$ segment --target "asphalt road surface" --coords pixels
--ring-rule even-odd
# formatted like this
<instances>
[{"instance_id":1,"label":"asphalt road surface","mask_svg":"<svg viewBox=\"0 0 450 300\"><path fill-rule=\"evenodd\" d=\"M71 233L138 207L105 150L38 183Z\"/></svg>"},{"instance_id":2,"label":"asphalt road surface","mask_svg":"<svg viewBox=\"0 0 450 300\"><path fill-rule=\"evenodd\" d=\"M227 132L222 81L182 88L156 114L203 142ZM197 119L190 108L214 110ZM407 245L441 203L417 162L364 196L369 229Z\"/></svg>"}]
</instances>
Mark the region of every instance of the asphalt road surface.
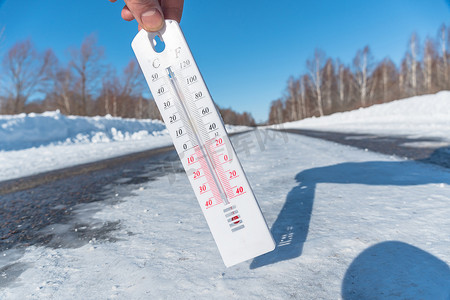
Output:
<instances>
[{"instance_id":1,"label":"asphalt road surface","mask_svg":"<svg viewBox=\"0 0 450 300\"><path fill-rule=\"evenodd\" d=\"M173 147L166 147L77 166L12 180L0 182L0 252L12 248L19 248L31 245L38 245L50 247L79 247L89 242L92 238L114 242L114 238L109 233L121 227L120 222L103 224L93 227L88 224L74 222L73 207L78 204L99 201L119 201L138 185L162 176L167 175L170 181L170 176L183 171L181 164ZM361 134L326 132L307 130L285 129L286 132L317 138L381 153L398 156L427 163L431 163L450 168L450 147L446 146L440 147L435 145L442 145L442 141L434 139L420 138L413 139L405 137L381 136L369 134ZM43 229L52 224L68 224L75 228L70 228L71 232L76 232L76 238L68 243L63 241L55 243L54 235ZM129 185L135 185L132 189Z\"/></svg>"},{"instance_id":2,"label":"asphalt road surface","mask_svg":"<svg viewBox=\"0 0 450 300\"><path fill-rule=\"evenodd\" d=\"M401 157L426 163L436 164L446 168L450 168L450 145L442 140L435 138L413 138L405 136L387 136L371 134L332 132L310 130L298 129L283 129L281 131L327 140L333 142L379 153Z\"/></svg>"},{"instance_id":3,"label":"asphalt road surface","mask_svg":"<svg viewBox=\"0 0 450 300\"><path fill-rule=\"evenodd\" d=\"M76 223L70 220L73 216L72 209L76 204L115 199L119 201L133 190L130 186L153 180L158 177L183 171L177 155L173 147L166 147L120 157L44 173L4 182L0 182L0 252L15 247L38 245L54 247L79 247L87 243L93 238L100 240L112 240L108 233L120 227L120 223L103 224L92 229L88 224ZM77 236L75 240L70 241L70 245L62 243L55 243L52 234L41 230L49 225L58 223L72 224L71 232L76 232Z\"/></svg>"}]
</instances>

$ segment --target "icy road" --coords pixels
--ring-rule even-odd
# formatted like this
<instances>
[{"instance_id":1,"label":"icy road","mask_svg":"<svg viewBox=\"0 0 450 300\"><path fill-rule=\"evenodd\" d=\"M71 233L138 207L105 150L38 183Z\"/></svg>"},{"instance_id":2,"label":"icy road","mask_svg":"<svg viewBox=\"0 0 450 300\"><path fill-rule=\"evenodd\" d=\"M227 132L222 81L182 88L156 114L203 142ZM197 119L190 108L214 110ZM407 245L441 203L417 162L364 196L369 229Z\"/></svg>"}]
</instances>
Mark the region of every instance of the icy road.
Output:
<instances>
[{"instance_id":1,"label":"icy road","mask_svg":"<svg viewBox=\"0 0 450 300\"><path fill-rule=\"evenodd\" d=\"M223 264L186 176L180 169L179 161L174 157L171 172L152 173L151 180L133 181L125 176L103 186L103 200L74 206L66 222L41 229L40 233L53 238L46 243L15 247L0 253L0 299L407 299L450 299L450 169L435 165L400 159L304 136L263 130L236 136L232 139L277 244L276 251L228 269ZM99 231L84 242L76 242L80 232L92 232L106 227L104 235Z\"/></svg>"}]
</instances>

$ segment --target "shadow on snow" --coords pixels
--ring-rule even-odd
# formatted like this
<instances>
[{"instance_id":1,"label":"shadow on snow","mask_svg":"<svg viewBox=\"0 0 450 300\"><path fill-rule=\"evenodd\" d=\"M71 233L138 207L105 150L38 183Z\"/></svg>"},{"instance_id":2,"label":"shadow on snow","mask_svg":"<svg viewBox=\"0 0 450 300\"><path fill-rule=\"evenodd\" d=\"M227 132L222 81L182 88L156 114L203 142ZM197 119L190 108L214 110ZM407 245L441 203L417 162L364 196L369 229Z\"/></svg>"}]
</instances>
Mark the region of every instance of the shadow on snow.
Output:
<instances>
[{"instance_id":1,"label":"shadow on snow","mask_svg":"<svg viewBox=\"0 0 450 300\"><path fill-rule=\"evenodd\" d=\"M432 173L424 174L424 166L412 161L393 162L385 161L372 161L368 162L350 162L305 170L297 174L295 178L299 185L293 188L288 194L285 203L271 229L272 234L277 245L274 251L255 258L250 265L251 269L298 257L302 254L303 246L307 238L314 200L316 185L320 183L357 184L394 186L410 186L444 182L450 184L448 177L443 178Z\"/></svg>"},{"instance_id":2,"label":"shadow on snow","mask_svg":"<svg viewBox=\"0 0 450 300\"><path fill-rule=\"evenodd\" d=\"M343 299L384 299L388 298L405 299L450 299L450 268L445 262L430 254L414 246L398 241L386 241L370 247L357 256L347 270L342 285L342 295Z\"/></svg>"}]
</instances>

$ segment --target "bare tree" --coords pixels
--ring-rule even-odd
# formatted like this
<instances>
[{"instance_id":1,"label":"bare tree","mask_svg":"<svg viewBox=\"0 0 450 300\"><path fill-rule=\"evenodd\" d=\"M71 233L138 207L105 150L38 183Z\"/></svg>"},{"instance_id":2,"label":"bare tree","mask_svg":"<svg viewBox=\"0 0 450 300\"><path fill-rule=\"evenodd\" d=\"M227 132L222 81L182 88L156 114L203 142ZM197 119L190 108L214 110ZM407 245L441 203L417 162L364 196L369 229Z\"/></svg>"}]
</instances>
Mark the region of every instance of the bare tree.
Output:
<instances>
[{"instance_id":1,"label":"bare tree","mask_svg":"<svg viewBox=\"0 0 450 300\"><path fill-rule=\"evenodd\" d=\"M393 62L389 58L385 58L377 65L372 73L371 80L371 88L373 95L373 99L372 104L384 103L393 100L398 94L398 88L397 84L398 78L397 70Z\"/></svg>"},{"instance_id":2,"label":"bare tree","mask_svg":"<svg viewBox=\"0 0 450 300\"><path fill-rule=\"evenodd\" d=\"M74 93L74 75L70 67L59 67L54 74L53 80L54 84L54 94L56 102L58 109L60 109L63 114L69 115L73 113L74 107L73 103Z\"/></svg>"},{"instance_id":3,"label":"bare tree","mask_svg":"<svg viewBox=\"0 0 450 300\"><path fill-rule=\"evenodd\" d=\"M148 110L147 114L148 118L153 119L157 119L162 120L162 118L157 107L156 102L152 99L151 98L148 102Z\"/></svg>"},{"instance_id":4,"label":"bare tree","mask_svg":"<svg viewBox=\"0 0 450 300\"><path fill-rule=\"evenodd\" d=\"M301 109L300 88L300 82L291 76L288 81L287 92L287 97L286 102L289 107L289 114L288 119L292 121L295 120L299 120L301 117Z\"/></svg>"},{"instance_id":5,"label":"bare tree","mask_svg":"<svg viewBox=\"0 0 450 300\"><path fill-rule=\"evenodd\" d=\"M220 112L222 118L226 124L254 126L255 125L255 121L251 114L247 112L239 113L234 111L230 108L221 108L217 106L216 107Z\"/></svg>"},{"instance_id":6,"label":"bare tree","mask_svg":"<svg viewBox=\"0 0 450 300\"><path fill-rule=\"evenodd\" d=\"M103 80L102 85L102 92L99 100L102 104L102 108L99 110L104 110L104 114L112 114L113 116L132 117L140 118L146 115L147 105L144 104L144 99L142 96L145 86L143 83L145 82L140 69L135 59L132 59L124 70L121 76L116 75L112 68L109 68L108 77Z\"/></svg>"},{"instance_id":7,"label":"bare tree","mask_svg":"<svg viewBox=\"0 0 450 300\"><path fill-rule=\"evenodd\" d=\"M133 95L131 96L141 95L143 92L145 87L144 83L145 81L139 66L136 59L131 59L126 67L123 72L122 83L121 82L122 90L122 95Z\"/></svg>"},{"instance_id":8,"label":"bare tree","mask_svg":"<svg viewBox=\"0 0 450 300\"><path fill-rule=\"evenodd\" d=\"M307 66L309 73L314 89L316 101L320 117L324 115L322 95L322 81L323 65L325 61L325 54L321 49L316 49L313 58L307 60Z\"/></svg>"},{"instance_id":9,"label":"bare tree","mask_svg":"<svg viewBox=\"0 0 450 300\"><path fill-rule=\"evenodd\" d=\"M409 91L409 77L410 73L409 69L410 61L410 57L409 53L406 53L406 54L400 65L399 80L399 87L398 85L399 91L399 95L401 98L409 96L411 94Z\"/></svg>"},{"instance_id":10,"label":"bare tree","mask_svg":"<svg viewBox=\"0 0 450 300\"><path fill-rule=\"evenodd\" d=\"M367 106L368 102L369 86L369 80L370 72L372 64L372 57L369 46L365 46L363 50L358 50L355 57L353 61L353 65L355 70L356 85L359 92L359 96L361 105L363 107Z\"/></svg>"},{"instance_id":11,"label":"bare tree","mask_svg":"<svg viewBox=\"0 0 450 300\"><path fill-rule=\"evenodd\" d=\"M88 102L91 98L93 93L97 92L99 84L99 80L102 76L103 66L101 62L103 55L103 48L98 46L96 38L94 35L89 35L83 42L80 49L71 49L70 52L71 59L70 63L70 67L74 70L77 88L79 90L81 103L80 104L80 109L79 113L83 115L88 115Z\"/></svg>"},{"instance_id":12,"label":"bare tree","mask_svg":"<svg viewBox=\"0 0 450 300\"><path fill-rule=\"evenodd\" d=\"M449 37L447 33L449 31L450 33L450 27L447 32L447 29L444 23L442 25L439 30L439 37L441 52L441 61L439 71L439 80L441 83L441 87L445 89L450 87L449 76L449 65L448 60L447 45L450 38Z\"/></svg>"},{"instance_id":13,"label":"bare tree","mask_svg":"<svg viewBox=\"0 0 450 300\"><path fill-rule=\"evenodd\" d=\"M385 58L382 63L381 68L382 80L383 102L386 102L388 98L388 87L389 83L388 70L388 63L389 63L387 58Z\"/></svg>"},{"instance_id":14,"label":"bare tree","mask_svg":"<svg viewBox=\"0 0 450 300\"><path fill-rule=\"evenodd\" d=\"M56 59L52 51L48 50L43 53L36 51L33 44L30 40L26 40L17 43L7 52L3 59L3 88L6 93L6 106L5 112L14 114L24 111L25 104L29 98L38 92L42 91L49 78L48 72L50 65L54 63Z\"/></svg>"},{"instance_id":15,"label":"bare tree","mask_svg":"<svg viewBox=\"0 0 450 300\"><path fill-rule=\"evenodd\" d=\"M439 30L438 40L427 38L424 45L423 55L419 55L422 50L419 46L419 40L417 34L413 33L408 42L408 49L399 67L387 58L375 64L369 47L367 46L357 52L353 60L352 68L346 66L337 60L335 65L332 59L325 60L325 54L316 48L314 55L307 62L308 75L300 75L299 80L289 79L287 86L287 94L283 98L272 102L269 117L269 123L273 124L316 115L322 115L339 111L349 110L378 103L386 102L426 92L430 93L450 88L450 71L448 46L450 42L450 30L443 24Z\"/></svg>"},{"instance_id":16,"label":"bare tree","mask_svg":"<svg viewBox=\"0 0 450 300\"><path fill-rule=\"evenodd\" d=\"M306 94L306 85L305 83L307 79L307 75L302 75L304 76L301 76L299 81L300 85L300 97L301 113L301 117L302 119L308 117L307 113Z\"/></svg>"},{"instance_id":17,"label":"bare tree","mask_svg":"<svg viewBox=\"0 0 450 300\"><path fill-rule=\"evenodd\" d=\"M282 100L278 99L278 100L272 102L269 114L269 124L278 124L284 122L283 111L283 104Z\"/></svg>"},{"instance_id":18,"label":"bare tree","mask_svg":"<svg viewBox=\"0 0 450 300\"><path fill-rule=\"evenodd\" d=\"M103 106L105 116L106 115L111 115L110 104L111 99L110 95L109 82L105 77L102 81L102 93L100 97L99 96L99 100L103 101Z\"/></svg>"},{"instance_id":19,"label":"bare tree","mask_svg":"<svg viewBox=\"0 0 450 300\"><path fill-rule=\"evenodd\" d=\"M343 64L338 60L337 62L338 74L337 88L338 88L339 101L341 105L344 103L345 93L345 80L344 82L345 77L344 70L345 68Z\"/></svg>"},{"instance_id":20,"label":"bare tree","mask_svg":"<svg viewBox=\"0 0 450 300\"><path fill-rule=\"evenodd\" d=\"M409 43L411 57L410 55L410 82L413 94L413 95L417 95L418 91L417 85L417 66L418 62L417 61L419 45L418 44L418 38L416 33L413 33L411 37Z\"/></svg>"},{"instance_id":21,"label":"bare tree","mask_svg":"<svg viewBox=\"0 0 450 300\"><path fill-rule=\"evenodd\" d=\"M383 98L383 102L393 101L398 95L398 91L396 83L398 76L397 69L394 63L389 58L385 58L382 62L382 84Z\"/></svg>"},{"instance_id":22,"label":"bare tree","mask_svg":"<svg viewBox=\"0 0 450 300\"><path fill-rule=\"evenodd\" d=\"M436 52L433 41L429 38L427 38L425 42L425 45L423 61L424 68L423 69L425 87L425 91L426 93L430 93L433 91L432 88L433 75L434 75L433 69L433 65L435 61L436 57Z\"/></svg>"},{"instance_id":23,"label":"bare tree","mask_svg":"<svg viewBox=\"0 0 450 300\"><path fill-rule=\"evenodd\" d=\"M336 95L337 89L337 83L334 64L333 60L330 58L328 58L323 68L323 90L324 108L324 112L327 114L334 112L334 100Z\"/></svg>"}]
</instances>

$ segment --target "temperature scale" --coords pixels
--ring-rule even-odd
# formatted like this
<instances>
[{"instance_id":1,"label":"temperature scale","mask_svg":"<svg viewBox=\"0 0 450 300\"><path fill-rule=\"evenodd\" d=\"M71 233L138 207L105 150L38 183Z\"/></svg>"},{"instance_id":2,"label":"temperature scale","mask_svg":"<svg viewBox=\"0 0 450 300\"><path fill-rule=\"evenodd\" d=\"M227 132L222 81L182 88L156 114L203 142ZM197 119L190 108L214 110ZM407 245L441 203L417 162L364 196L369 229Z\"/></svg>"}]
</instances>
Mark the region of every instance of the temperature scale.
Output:
<instances>
[{"instance_id":1,"label":"temperature scale","mask_svg":"<svg viewBox=\"0 0 450 300\"><path fill-rule=\"evenodd\" d=\"M211 231L225 265L228 267L271 251L276 247L257 202L227 134L224 124L218 112L177 22L172 20L166 20L165 27L158 32L148 32L141 30L133 40L132 46L146 80L169 132Z\"/></svg>"}]
</instances>

